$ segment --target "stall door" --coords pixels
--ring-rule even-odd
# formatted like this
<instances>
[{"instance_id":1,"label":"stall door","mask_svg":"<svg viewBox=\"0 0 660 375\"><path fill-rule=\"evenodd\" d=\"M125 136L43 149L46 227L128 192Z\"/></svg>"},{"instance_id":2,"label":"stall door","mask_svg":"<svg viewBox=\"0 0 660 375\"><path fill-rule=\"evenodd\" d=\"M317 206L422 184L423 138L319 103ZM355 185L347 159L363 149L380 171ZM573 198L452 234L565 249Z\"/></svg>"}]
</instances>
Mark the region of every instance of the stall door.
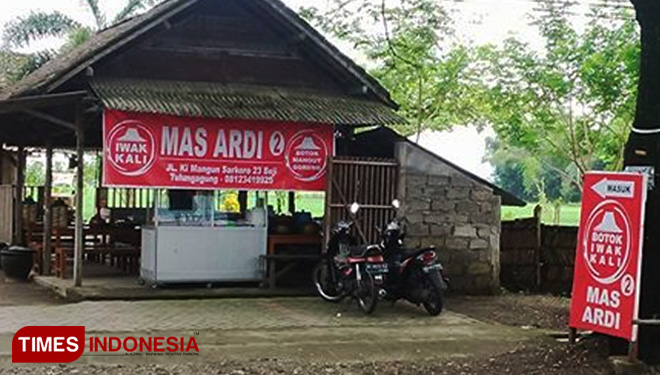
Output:
<instances>
[{"instance_id":1,"label":"stall door","mask_svg":"<svg viewBox=\"0 0 660 375\"><path fill-rule=\"evenodd\" d=\"M352 202L360 203L361 208L355 221L355 234L361 243L377 243L379 239L377 228L386 224L395 214L391 204L396 197L399 171L398 163L392 159L383 159L344 157L338 157L332 159L328 176L329 185L326 194L325 238L327 239L333 225L340 220L352 220L348 208Z\"/></svg>"}]
</instances>

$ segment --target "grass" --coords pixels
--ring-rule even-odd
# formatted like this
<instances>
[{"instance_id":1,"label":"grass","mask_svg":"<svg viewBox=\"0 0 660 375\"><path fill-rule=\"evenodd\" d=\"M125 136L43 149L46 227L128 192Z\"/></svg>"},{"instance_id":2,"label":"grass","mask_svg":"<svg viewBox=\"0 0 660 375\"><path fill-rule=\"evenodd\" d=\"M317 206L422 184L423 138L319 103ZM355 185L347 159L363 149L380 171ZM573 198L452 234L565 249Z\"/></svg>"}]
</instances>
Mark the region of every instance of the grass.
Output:
<instances>
[{"instance_id":1,"label":"grass","mask_svg":"<svg viewBox=\"0 0 660 375\"><path fill-rule=\"evenodd\" d=\"M311 213L313 217L321 217L324 215L325 197L325 193L305 192L296 193L296 210L301 211L306 211Z\"/></svg>"},{"instance_id":2,"label":"grass","mask_svg":"<svg viewBox=\"0 0 660 375\"><path fill-rule=\"evenodd\" d=\"M575 226L579 225L580 213L580 204L562 204L557 210L554 204L544 204L542 211L542 222L546 224L558 225ZM533 211L536 204L529 204L524 207L514 207L502 206L502 220L513 220L519 218L528 218L533 216Z\"/></svg>"}]
</instances>

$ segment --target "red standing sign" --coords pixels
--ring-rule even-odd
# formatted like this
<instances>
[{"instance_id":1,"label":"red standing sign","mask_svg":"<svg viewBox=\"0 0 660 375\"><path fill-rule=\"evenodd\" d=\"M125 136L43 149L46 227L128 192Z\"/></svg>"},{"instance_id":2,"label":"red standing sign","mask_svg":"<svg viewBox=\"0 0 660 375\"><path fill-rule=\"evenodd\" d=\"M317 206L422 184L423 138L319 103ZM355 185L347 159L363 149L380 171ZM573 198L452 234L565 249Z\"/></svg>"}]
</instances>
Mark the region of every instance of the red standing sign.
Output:
<instances>
[{"instance_id":1,"label":"red standing sign","mask_svg":"<svg viewBox=\"0 0 660 375\"><path fill-rule=\"evenodd\" d=\"M106 110L104 114L104 155L103 186L126 187L150 187L200 189L292 190L325 190L328 157L334 154L334 130L332 125L200 118L187 118L164 115Z\"/></svg>"},{"instance_id":2,"label":"red standing sign","mask_svg":"<svg viewBox=\"0 0 660 375\"><path fill-rule=\"evenodd\" d=\"M602 333L635 341L637 336L637 330L632 321L638 317L644 212L646 197L646 176L642 174L590 172L585 175L583 189L581 215L576 254L573 286L570 315L570 326L574 328L597 331Z\"/></svg>"}]
</instances>

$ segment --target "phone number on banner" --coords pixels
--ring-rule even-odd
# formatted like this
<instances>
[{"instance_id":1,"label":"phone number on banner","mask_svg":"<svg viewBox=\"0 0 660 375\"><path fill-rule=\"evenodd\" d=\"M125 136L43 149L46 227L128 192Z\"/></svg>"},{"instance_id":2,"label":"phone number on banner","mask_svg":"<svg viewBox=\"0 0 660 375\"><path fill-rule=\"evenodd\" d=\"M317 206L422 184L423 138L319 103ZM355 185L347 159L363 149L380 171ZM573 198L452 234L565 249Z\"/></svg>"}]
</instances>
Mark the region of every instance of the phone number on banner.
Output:
<instances>
[{"instance_id":1,"label":"phone number on banner","mask_svg":"<svg viewBox=\"0 0 660 375\"><path fill-rule=\"evenodd\" d=\"M239 175L225 175L224 178L225 183L234 184L256 184L269 185L274 183L274 179L273 176L261 176Z\"/></svg>"}]
</instances>

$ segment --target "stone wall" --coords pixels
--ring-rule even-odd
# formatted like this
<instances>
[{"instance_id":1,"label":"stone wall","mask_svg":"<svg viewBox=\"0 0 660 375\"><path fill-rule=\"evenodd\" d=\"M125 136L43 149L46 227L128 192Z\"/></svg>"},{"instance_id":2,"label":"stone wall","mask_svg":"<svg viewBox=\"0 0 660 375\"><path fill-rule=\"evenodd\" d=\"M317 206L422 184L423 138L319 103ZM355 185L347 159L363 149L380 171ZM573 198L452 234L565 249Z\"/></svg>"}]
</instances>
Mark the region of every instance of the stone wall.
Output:
<instances>
[{"instance_id":1,"label":"stone wall","mask_svg":"<svg viewBox=\"0 0 660 375\"><path fill-rule=\"evenodd\" d=\"M406 228L406 247L435 246L447 274L451 278L452 290L457 293L480 294L490 294L499 292L499 275L500 271L499 252L500 228L500 197L495 195L490 187L476 180L435 155L410 143L402 142L397 144L396 155L401 167L399 186L399 196L403 204L403 211L408 221Z\"/></svg>"}]
</instances>

